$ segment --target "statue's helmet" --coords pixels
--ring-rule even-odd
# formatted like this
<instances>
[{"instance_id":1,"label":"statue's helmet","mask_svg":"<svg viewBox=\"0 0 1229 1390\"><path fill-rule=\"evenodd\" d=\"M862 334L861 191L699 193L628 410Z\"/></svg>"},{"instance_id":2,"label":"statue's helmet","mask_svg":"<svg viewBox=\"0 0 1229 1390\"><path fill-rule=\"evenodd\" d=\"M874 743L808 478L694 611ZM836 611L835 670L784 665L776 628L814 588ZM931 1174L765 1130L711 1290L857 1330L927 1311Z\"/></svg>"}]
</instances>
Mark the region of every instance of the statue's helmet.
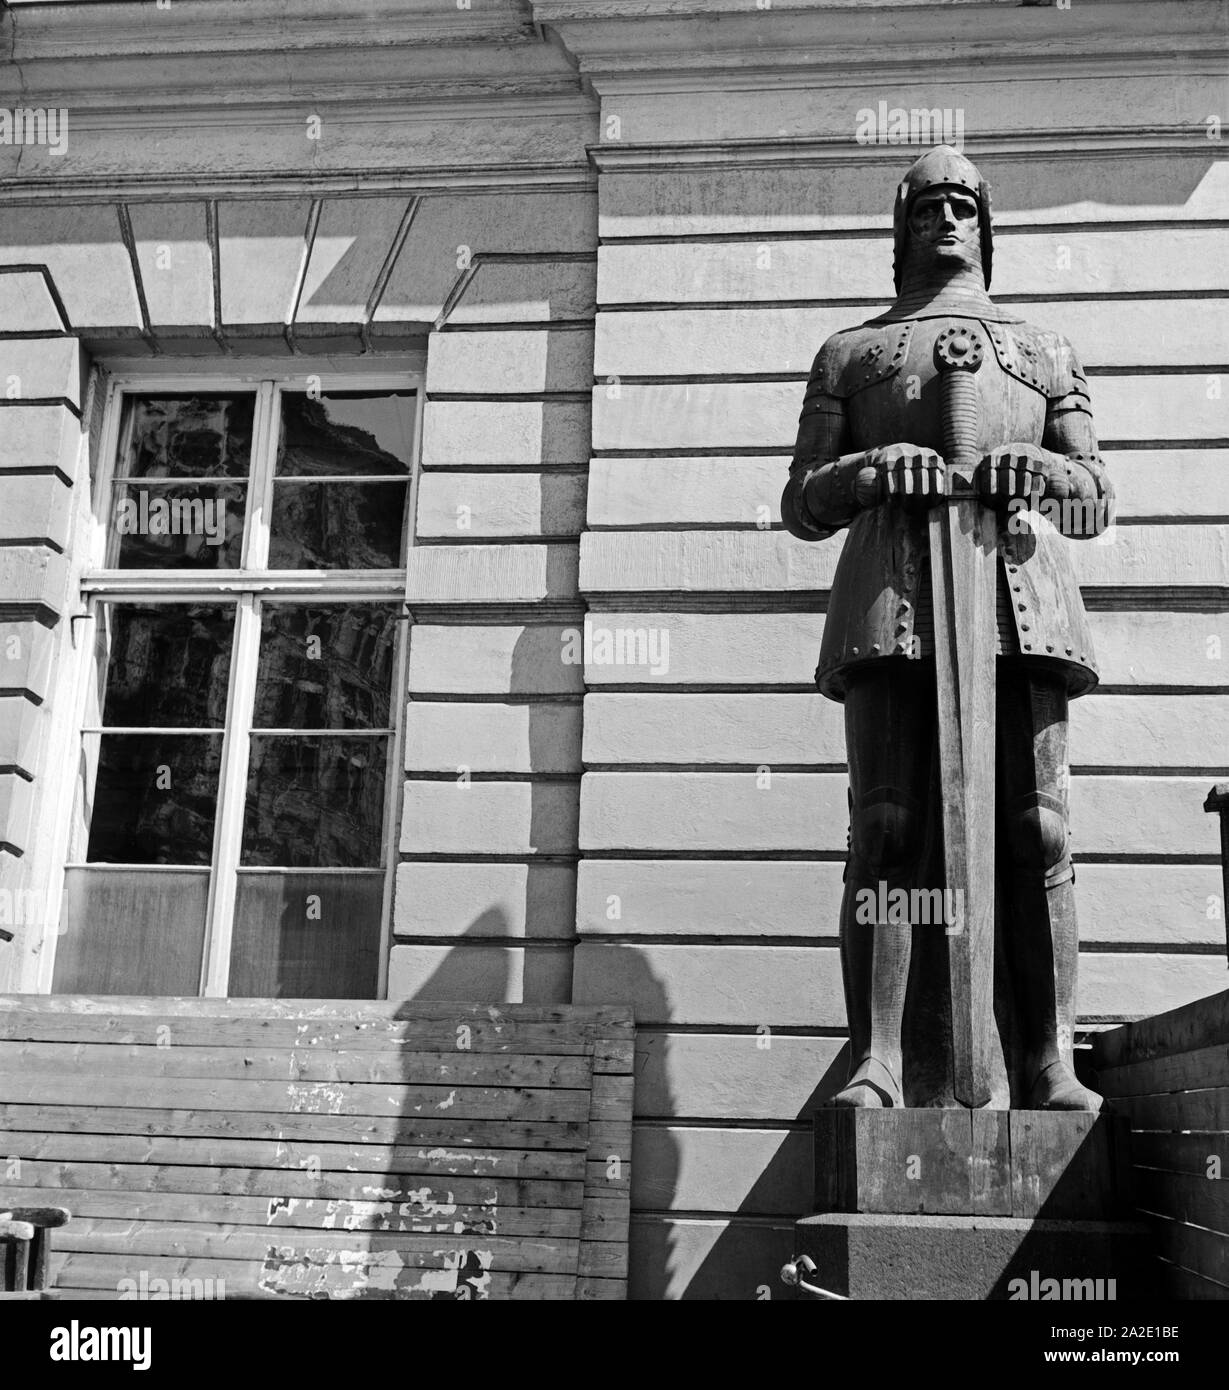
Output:
<instances>
[{"instance_id":1,"label":"statue's helmet","mask_svg":"<svg viewBox=\"0 0 1229 1390\"><path fill-rule=\"evenodd\" d=\"M985 284L988 290L991 281L992 243L990 187L976 167L961 153L950 145L939 145L929 150L913 163L898 187L894 207L894 271L896 291L900 292L908 246L909 233L908 218L914 199L924 190L939 185L953 185L967 189L978 201L981 257Z\"/></svg>"}]
</instances>

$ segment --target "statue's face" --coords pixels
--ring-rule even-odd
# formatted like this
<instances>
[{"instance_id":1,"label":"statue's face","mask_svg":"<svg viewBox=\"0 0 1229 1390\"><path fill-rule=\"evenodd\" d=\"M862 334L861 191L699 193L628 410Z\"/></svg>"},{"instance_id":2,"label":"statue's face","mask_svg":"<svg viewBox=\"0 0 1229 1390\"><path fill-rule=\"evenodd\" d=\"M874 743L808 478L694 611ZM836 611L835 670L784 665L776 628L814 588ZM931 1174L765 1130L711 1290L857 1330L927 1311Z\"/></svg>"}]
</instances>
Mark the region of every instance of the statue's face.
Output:
<instances>
[{"instance_id":1,"label":"statue's face","mask_svg":"<svg viewBox=\"0 0 1229 1390\"><path fill-rule=\"evenodd\" d=\"M918 195L909 211L910 254L919 258L922 264L954 269L960 264L981 266L979 212L977 200L966 190L954 185L938 185Z\"/></svg>"}]
</instances>

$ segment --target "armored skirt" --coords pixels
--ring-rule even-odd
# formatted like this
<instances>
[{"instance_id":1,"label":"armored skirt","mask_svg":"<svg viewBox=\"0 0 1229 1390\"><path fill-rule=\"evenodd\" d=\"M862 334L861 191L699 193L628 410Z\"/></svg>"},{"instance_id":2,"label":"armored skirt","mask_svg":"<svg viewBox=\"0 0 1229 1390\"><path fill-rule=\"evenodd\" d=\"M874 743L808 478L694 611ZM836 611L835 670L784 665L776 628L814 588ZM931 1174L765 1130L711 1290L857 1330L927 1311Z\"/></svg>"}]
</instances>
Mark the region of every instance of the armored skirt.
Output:
<instances>
[{"instance_id":1,"label":"armored skirt","mask_svg":"<svg viewBox=\"0 0 1229 1390\"><path fill-rule=\"evenodd\" d=\"M816 677L821 694L842 701L850 673L862 664L892 655L918 660L934 656L928 524L925 514L910 514L895 506L879 506L860 513L851 521L833 581ZM997 649L1000 655L1022 656L1062 671L1071 698L1095 689L1099 676L1086 614L1064 539L1043 516L1033 513L1013 527L1005 517L1000 525L998 546Z\"/></svg>"}]
</instances>

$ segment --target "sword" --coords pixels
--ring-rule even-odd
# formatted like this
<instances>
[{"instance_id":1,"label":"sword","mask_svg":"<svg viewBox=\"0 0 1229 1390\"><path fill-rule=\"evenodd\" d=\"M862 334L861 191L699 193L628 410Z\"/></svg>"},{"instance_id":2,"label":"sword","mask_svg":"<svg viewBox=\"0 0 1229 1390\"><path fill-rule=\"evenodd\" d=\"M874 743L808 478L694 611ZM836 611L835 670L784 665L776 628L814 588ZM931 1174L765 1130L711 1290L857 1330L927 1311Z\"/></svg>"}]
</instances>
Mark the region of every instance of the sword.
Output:
<instances>
[{"instance_id":1,"label":"sword","mask_svg":"<svg viewBox=\"0 0 1229 1390\"><path fill-rule=\"evenodd\" d=\"M936 669L942 823L947 900L954 906L947 931L955 1098L967 1107L983 1106L989 1099L992 1038L995 869L995 626L997 518L974 494L973 475L978 459L979 403L975 375L983 361L985 344L974 326L957 324L942 331L935 342L935 362L940 374L946 498L928 513Z\"/></svg>"}]
</instances>

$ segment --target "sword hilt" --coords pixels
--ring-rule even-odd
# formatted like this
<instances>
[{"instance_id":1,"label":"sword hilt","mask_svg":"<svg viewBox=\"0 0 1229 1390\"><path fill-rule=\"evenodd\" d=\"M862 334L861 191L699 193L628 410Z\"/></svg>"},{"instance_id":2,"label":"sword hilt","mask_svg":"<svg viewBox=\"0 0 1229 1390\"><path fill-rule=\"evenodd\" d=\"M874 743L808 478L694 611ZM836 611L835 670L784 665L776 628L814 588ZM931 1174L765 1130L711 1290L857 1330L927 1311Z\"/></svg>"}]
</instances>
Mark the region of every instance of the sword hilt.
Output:
<instances>
[{"instance_id":1,"label":"sword hilt","mask_svg":"<svg viewBox=\"0 0 1229 1390\"><path fill-rule=\"evenodd\" d=\"M978 461L979 399L974 376L982 365L985 350L982 338L970 327L955 325L942 331L935 340L934 358L940 375L943 438L949 497L967 495L972 488L972 470Z\"/></svg>"}]
</instances>

